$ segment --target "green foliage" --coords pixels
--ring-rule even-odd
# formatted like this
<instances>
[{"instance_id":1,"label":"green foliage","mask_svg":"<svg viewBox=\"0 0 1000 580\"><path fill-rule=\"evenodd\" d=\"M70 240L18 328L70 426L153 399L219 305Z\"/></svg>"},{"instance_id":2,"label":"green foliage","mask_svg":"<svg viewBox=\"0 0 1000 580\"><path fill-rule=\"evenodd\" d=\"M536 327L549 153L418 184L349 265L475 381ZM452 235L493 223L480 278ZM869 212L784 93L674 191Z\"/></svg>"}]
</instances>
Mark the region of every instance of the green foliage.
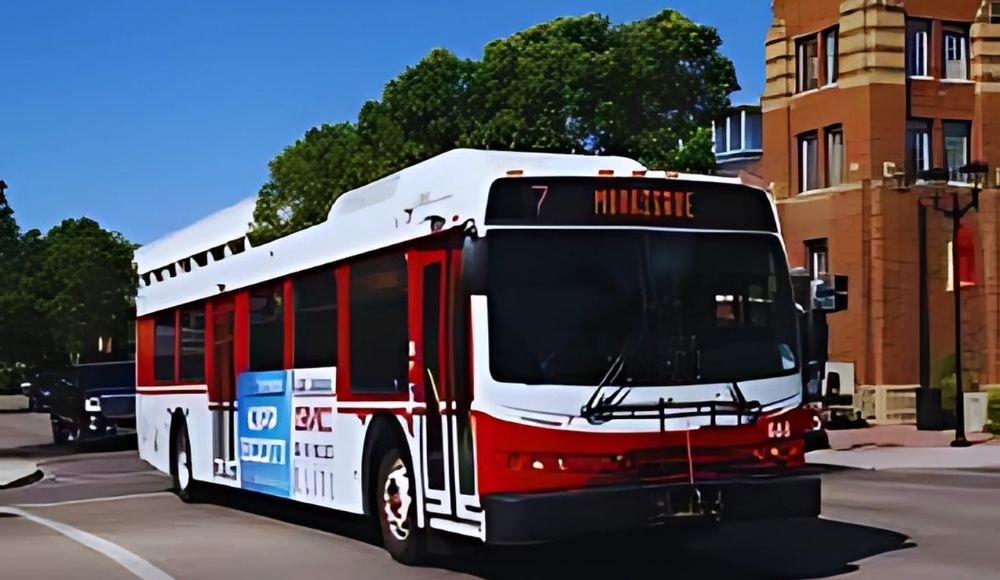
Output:
<instances>
[{"instance_id":1,"label":"green foliage","mask_svg":"<svg viewBox=\"0 0 1000 580\"><path fill-rule=\"evenodd\" d=\"M36 262L38 286L36 290L39 309L47 318L56 351L64 353L79 353L86 349L95 348L98 337L124 337L134 316L134 309L128 298L135 295L136 283L132 268L132 258L135 247L119 234L102 229L98 223L87 218L65 220L48 232L40 263Z\"/></svg>"},{"instance_id":2,"label":"green foliage","mask_svg":"<svg viewBox=\"0 0 1000 580\"><path fill-rule=\"evenodd\" d=\"M21 234L6 199L0 199L0 276L3 286L0 292L0 387L14 388L30 370L66 366L72 354L96 350L98 336L109 336L126 343L130 324L134 317L135 278L132 269L132 257L135 246L118 234L104 230L94 221L86 218L65 220L44 235L37 229Z\"/></svg>"},{"instance_id":3,"label":"green foliage","mask_svg":"<svg viewBox=\"0 0 1000 580\"><path fill-rule=\"evenodd\" d=\"M594 14L553 20L488 44L480 61L464 60L443 49L436 49L387 84L379 101L366 102L355 122L313 128L269 163L270 179L260 190L250 234L255 245L322 222L338 195L456 147L630 156L653 168L705 172L715 167L709 124L729 106L729 94L737 88L734 65L718 51L722 41L715 29L694 23L674 10L665 10L652 18L614 26L605 16Z\"/></svg>"},{"instance_id":4,"label":"green foliage","mask_svg":"<svg viewBox=\"0 0 1000 580\"><path fill-rule=\"evenodd\" d=\"M1000 434L1000 389L990 389L988 393L987 420L988 425L992 426L996 434Z\"/></svg>"}]
</instances>

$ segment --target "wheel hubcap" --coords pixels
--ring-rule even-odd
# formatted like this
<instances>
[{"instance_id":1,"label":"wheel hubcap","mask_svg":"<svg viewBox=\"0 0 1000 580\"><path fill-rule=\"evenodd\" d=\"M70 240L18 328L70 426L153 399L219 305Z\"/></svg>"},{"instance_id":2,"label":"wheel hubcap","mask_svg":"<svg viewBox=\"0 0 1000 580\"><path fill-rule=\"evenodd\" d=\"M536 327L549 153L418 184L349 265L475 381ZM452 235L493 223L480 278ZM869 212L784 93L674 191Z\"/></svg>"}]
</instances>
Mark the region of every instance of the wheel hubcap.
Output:
<instances>
[{"instance_id":1,"label":"wheel hubcap","mask_svg":"<svg viewBox=\"0 0 1000 580\"><path fill-rule=\"evenodd\" d=\"M383 495L384 505L384 516L391 534L400 541L405 541L410 535L409 523L409 511L411 506L410 485L406 466L401 460L397 460L387 476Z\"/></svg>"}]
</instances>

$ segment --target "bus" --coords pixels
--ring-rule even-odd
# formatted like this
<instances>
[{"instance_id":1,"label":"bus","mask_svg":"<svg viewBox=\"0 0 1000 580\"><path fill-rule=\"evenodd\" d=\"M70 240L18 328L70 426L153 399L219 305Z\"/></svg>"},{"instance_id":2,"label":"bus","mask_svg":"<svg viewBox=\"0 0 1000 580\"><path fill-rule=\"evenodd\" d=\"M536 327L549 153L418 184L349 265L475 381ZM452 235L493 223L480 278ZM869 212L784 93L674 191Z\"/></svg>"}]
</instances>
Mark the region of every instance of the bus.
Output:
<instances>
[{"instance_id":1,"label":"bus","mask_svg":"<svg viewBox=\"0 0 1000 580\"><path fill-rule=\"evenodd\" d=\"M256 247L246 239L254 203L251 198L137 250L137 424L140 458L171 476L176 494L188 501L208 485L235 488L370 517L391 557L408 564L424 560L431 537L454 533L490 544L545 543L580 535L644 529L687 518L724 521L817 516L820 511L820 476L805 464L804 439L814 415L804 406L800 322L774 203L769 193L735 179L654 171L628 158L458 149L450 151L338 197L322 223Z\"/></svg>"}]
</instances>

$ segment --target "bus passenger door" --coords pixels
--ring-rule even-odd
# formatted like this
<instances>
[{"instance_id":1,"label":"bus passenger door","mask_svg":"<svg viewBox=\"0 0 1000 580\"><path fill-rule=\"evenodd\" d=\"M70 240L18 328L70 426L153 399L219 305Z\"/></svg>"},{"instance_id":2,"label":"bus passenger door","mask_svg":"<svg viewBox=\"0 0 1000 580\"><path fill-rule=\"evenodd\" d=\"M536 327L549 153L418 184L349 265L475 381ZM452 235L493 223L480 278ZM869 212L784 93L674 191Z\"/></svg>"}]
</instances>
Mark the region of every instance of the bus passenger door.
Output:
<instances>
[{"instance_id":1,"label":"bus passenger door","mask_svg":"<svg viewBox=\"0 0 1000 580\"><path fill-rule=\"evenodd\" d=\"M213 472L215 476L230 479L236 479L235 431L236 417L235 412L236 384L234 358L235 306L231 296L215 300L211 309L212 363L209 376L211 399L211 409L213 428Z\"/></svg>"},{"instance_id":2,"label":"bus passenger door","mask_svg":"<svg viewBox=\"0 0 1000 580\"><path fill-rule=\"evenodd\" d=\"M450 343L446 316L448 268L447 253L442 250L418 250L408 252L409 302L409 328L411 351L410 379L416 400L426 404L422 419L414 423L420 425L417 457L412 458L421 476L427 514L450 516L454 514L453 490L451 485L454 460L450 452L454 438L448 418L451 411L451 378L447 371L447 354Z\"/></svg>"}]
</instances>

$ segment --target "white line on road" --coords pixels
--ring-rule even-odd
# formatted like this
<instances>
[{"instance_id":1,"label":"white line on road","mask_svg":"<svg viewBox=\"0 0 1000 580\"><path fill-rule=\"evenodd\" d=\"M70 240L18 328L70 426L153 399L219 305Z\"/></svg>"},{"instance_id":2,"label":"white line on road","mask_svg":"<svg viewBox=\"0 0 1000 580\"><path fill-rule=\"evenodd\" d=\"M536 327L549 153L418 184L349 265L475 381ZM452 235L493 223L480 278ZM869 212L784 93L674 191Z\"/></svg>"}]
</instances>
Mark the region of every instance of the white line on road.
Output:
<instances>
[{"instance_id":1,"label":"white line on road","mask_svg":"<svg viewBox=\"0 0 1000 580\"><path fill-rule=\"evenodd\" d=\"M100 553L119 564L139 578L146 580L174 580L171 576L144 559L124 548L107 540L65 524L47 519L16 508L8 507L0 507L0 512L12 514L49 528L60 533L82 545Z\"/></svg>"},{"instance_id":2,"label":"white line on road","mask_svg":"<svg viewBox=\"0 0 1000 580\"><path fill-rule=\"evenodd\" d=\"M174 496L169 492L151 492L149 493L143 493L104 497L91 498L47 503L30 503L14 504L18 507L27 508L36 508L53 507L78 504L83 504L145 498L163 496Z\"/></svg>"}]
</instances>

